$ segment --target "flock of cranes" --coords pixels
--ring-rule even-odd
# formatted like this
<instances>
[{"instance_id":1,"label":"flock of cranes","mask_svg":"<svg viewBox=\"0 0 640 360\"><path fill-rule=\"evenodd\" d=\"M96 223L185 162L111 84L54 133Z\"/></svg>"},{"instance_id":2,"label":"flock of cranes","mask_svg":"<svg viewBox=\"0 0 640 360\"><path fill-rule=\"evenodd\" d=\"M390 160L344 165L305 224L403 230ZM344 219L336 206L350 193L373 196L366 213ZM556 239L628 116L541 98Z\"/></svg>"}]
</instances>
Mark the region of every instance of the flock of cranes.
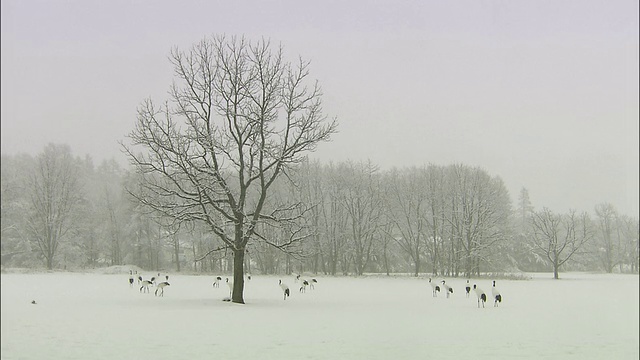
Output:
<instances>
[{"instance_id":1,"label":"flock of cranes","mask_svg":"<svg viewBox=\"0 0 640 360\"><path fill-rule=\"evenodd\" d=\"M150 293L149 287L156 286L155 295L164 297L164 288L171 285L168 283L169 276L165 275L165 281L158 282L162 274L159 273L145 281L142 276L138 275L130 269L129 280L130 287L134 287L137 275L137 283L140 285L139 292ZM466 298L470 297L471 289L476 293L478 309L481 305L484 308L488 298L486 292L475 284L471 285L466 279L465 290ZM428 282L431 287L433 297L437 297L437 292L445 292L447 299L454 293L454 289L442 279L438 284L429 277ZM318 282L314 277L308 280L303 278L298 274L294 274L294 283L300 283L299 292L305 294L307 287L313 290ZM496 285L496 281L492 280L491 294L494 307L498 307L502 300L502 296ZM283 294L284 301L292 294L289 286L280 279L278 282ZM225 282L229 289L229 296L224 298L225 301L230 301L233 290L233 281L226 277ZM212 286L219 289L222 278L218 275L214 280ZM247 279L251 279L250 274Z\"/></svg>"},{"instance_id":2,"label":"flock of cranes","mask_svg":"<svg viewBox=\"0 0 640 360\"><path fill-rule=\"evenodd\" d=\"M481 303L483 308L484 308L487 300L487 296L485 292L475 284L473 284L473 289L477 296L478 306L479 308ZM502 301L502 296L499 290L497 289L495 279L492 282L492 299L494 303L494 307L498 307L498 306Z\"/></svg>"},{"instance_id":3,"label":"flock of cranes","mask_svg":"<svg viewBox=\"0 0 640 360\"><path fill-rule=\"evenodd\" d=\"M157 276L152 276L149 280L144 280L142 276L137 274L137 270L134 275L133 270L130 270L129 277L129 284L132 289L137 279L137 284L140 285L139 292L144 293L150 293L149 287L156 286L156 291L155 289L154 295L164 297L164 288L171 285L168 283L169 275L165 275L165 281L160 282L161 275L159 272Z\"/></svg>"},{"instance_id":4,"label":"flock of cranes","mask_svg":"<svg viewBox=\"0 0 640 360\"><path fill-rule=\"evenodd\" d=\"M440 284L434 283L430 277L428 281L432 289L432 296L437 298L437 293L443 291L445 292L447 299L454 293L454 289L444 280L440 280ZM475 284L473 284L473 289L477 296L478 306L479 308L481 303L484 309L487 299L486 293ZM492 282L492 299L494 302L494 307L498 307L502 300L502 296L499 290L497 289L495 279ZM279 279L279 285L283 292L283 299L286 300L290 295L290 287ZM311 279L311 283L303 278L301 282L300 292L305 292L308 285L313 289L313 284L318 282L316 279ZM467 279L465 286L465 293L467 298L469 297L472 287ZM300 281L300 275L296 275L295 282Z\"/></svg>"},{"instance_id":5,"label":"flock of cranes","mask_svg":"<svg viewBox=\"0 0 640 360\"><path fill-rule=\"evenodd\" d=\"M472 289L476 292L478 308L481 303L484 308L487 300L487 296L485 292L474 283L472 288L471 286L468 279L465 285L465 294L468 299L469 296ZM450 295L454 293L453 288L448 285L445 280L441 281L442 286L438 285L429 278L428 281L431 286L432 290L432 296L437 297L437 292L445 291L447 299ZM494 307L498 307L502 300L502 296L499 290L497 289L495 279L492 282L492 299L494 302Z\"/></svg>"},{"instance_id":6,"label":"flock of cranes","mask_svg":"<svg viewBox=\"0 0 640 360\"><path fill-rule=\"evenodd\" d=\"M315 289L315 284L318 283L317 279L313 278L309 280L301 279L301 275L297 274L293 274L295 275L294 282L296 283L300 282L301 286L299 288L299 293L306 293L306 288L310 286L310 289ZM290 290L288 285L282 282L281 278L278 283L283 292L283 299L286 300L286 298L290 296Z\"/></svg>"},{"instance_id":7,"label":"flock of cranes","mask_svg":"<svg viewBox=\"0 0 640 360\"><path fill-rule=\"evenodd\" d=\"M305 279L301 279L299 274L295 274L294 282L296 283L300 282L301 286L299 288L299 293L305 293L307 288L314 289L316 284L318 283L317 279L313 278L309 280ZM286 300L291 294L290 287L279 279L279 285L282 290L283 294L283 299ZM233 281L228 278L225 278L225 282L229 289L229 296L222 299L225 301L230 301L232 296L233 288ZM222 278L218 275L214 280L212 286L219 289ZM251 280L251 276L249 274L246 280Z\"/></svg>"}]
</instances>

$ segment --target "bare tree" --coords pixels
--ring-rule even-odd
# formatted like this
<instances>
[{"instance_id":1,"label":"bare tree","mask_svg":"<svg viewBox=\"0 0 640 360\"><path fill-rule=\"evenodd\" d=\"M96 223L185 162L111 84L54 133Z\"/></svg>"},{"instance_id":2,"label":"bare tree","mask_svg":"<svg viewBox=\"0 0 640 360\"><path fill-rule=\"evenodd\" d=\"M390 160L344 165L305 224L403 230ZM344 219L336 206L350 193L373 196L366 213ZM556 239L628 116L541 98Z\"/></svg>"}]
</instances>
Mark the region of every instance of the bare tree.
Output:
<instances>
[{"instance_id":1,"label":"bare tree","mask_svg":"<svg viewBox=\"0 0 640 360\"><path fill-rule=\"evenodd\" d=\"M73 211L81 199L78 177L78 168L67 145L61 145L49 144L37 158L37 164L35 170L30 179L31 200L32 212L29 218L29 228L31 237L45 260L48 269L53 269L54 259L61 242L73 225L71 220Z\"/></svg>"},{"instance_id":2,"label":"bare tree","mask_svg":"<svg viewBox=\"0 0 640 360\"><path fill-rule=\"evenodd\" d=\"M629 268L632 273L639 273L640 248L640 244L639 240L640 236L640 228L638 219L623 215L619 217L618 227L619 231L618 232L622 238L623 247L624 251L623 255L629 265Z\"/></svg>"},{"instance_id":3,"label":"bare tree","mask_svg":"<svg viewBox=\"0 0 640 360\"><path fill-rule=\"evenodd\" d=\"M388 208L382 222L380 245L379 253L381 253L379 257L382 262L381 266L384 270L387 276L389 276L392 268L391 260L392 250L393 252L392 246L395 242L395 238L393 236L393 229L394 225L392 221L389 217L390 210Z\"/></svg>"},{"instance_id":4,"label":"bare tree","mask_svg":"<svg viewBox=\"0 0 640 360\"><path fill-rule=\"evenodd\" d=\"M28 212L30 204L28 182L29 177L35 161L30 155L23 154L12 156L2 155L0 163L1 169L0 173L1 231L1 265L14 264L21 266L33 258L28 233L25 229L26 220L24 214Z\"/></svg>"},{"instance_id":5,"label":"bare tree","mask_svg":"<svg viewBox=\"0 0 640 360\"><path fill-rule=\"evenodd\" d=\"M449 169L451 187L449 196L452 204L449 219L452 230L447 238L457 242L460 246L459 251L455 246L451 246L450 257L450 270L455 272L458 261L464 261L464 270L467 277L474 273L479 275L481 261L490 261L491 251L497 244L505 239L505 228L511 211L508 193L500 177L492 177L480 168L472 168L461 165L452 165ZM464 255L460 258L455 255L458 251Z\"/></svg>"},{"instance_id":6,"label":"bare tree","mask_svg":"<svg viewBox=\"0 0 640 360\"><path fill-rule=\"evenodd\" d=\"M362 275L371 258L374 243L380 234L382 213L384 209L381 193L380 180L377 167L370 163L352 163L348 162L342 168L344 193L342 199L342 204L348 215L348 225L349 231L348 236L352 250L352 258L354 263L356 275Z\"/></svg>"},{"instance_id":7,"label":"bare tree","mask_svg":"<svg viewBox=\"0 0 640 360\"><path fill-rule=\"evenodd\" d=\"M548 259L553 269L555 279L559 279L559 268L564 264L586 244L593 236L590 223L591 221L587 213L582 213L579 217L574 210L565 215L556 215L547 208L532 214L533 244L535 249Z\"/></svg>"},{"instance_id":8,"label":"bare tree","mask_svg":"<svg viewBox=\"0 0 640 360\"><path fill-rule=\"evenodd\" d=\"M421 268L421 256L424 251L425 243L423 235L425 225L423 216L424 208L427 206L424 198L422 189L424 185L418 176L416 169L411 169L400 173L393 169L387 180L388 189L387 194L387 201L389 209L389 216L393 225L389 230L391 231L388 235L395 241L401 250L406 253L413 264L414 270L414 276L418 276Z\"/></svg>"},{"instance_id":9,"label":"bare tree","mask_svg":"<svg viewBox=\"0 0 640 360\"><path fill-rule=\"evenodd\" d=\"M123 263L125 253L124 248L124 232L126 221L130 216L124 211L122 197L122 185L120 181L121 178L119 165L114 161L103 162L98 169L98 174L102 177L99 181L101 189L97 192L101 195L98 201L100 207L105 234L107 241L105 245L108 249L112 265L119 265Z\"/></svg>"},{"instance_id":10,"label":"bare tree","mask_svg":"<svg viewBox=\"0 0 640 360\"><path fill-rule=\"evenodd\" d=\"M326 263L326 273L333 275L337 274L339 265L344 275L348 272L350 261L349 256L349 252L347 248L348 214L345 208L342 204L344 196L344 192L343 179L338 168L331 164L323 167L322 174L324 180L322 184L317 190L319 209L319 231L321 235L321 249L323 261Z\"/></svg>"},{"instance_id":11,"label":"bare tree","mask_svg":"<svg viewBox=\"0 0 640 360\"><path fill-rule=\"evenodd\" d=\"M306 242L305 245L307 255L307 260L310 264L311 271L316 275L320 270L326 274L327 270L326 264L323 252L323 239L321 226L321 212L323 208L323 193L322 188L325 180L323 176L322 166L319 161L315 161L311 162L307 161L297 173L299 180L301 197L305 203L312 205L308 215L309 225L312 230L312 238L310 242Z\"/></svg>"},{"instance_id":12,"label":"bare tree","mask_svg":"<svg viewBox=\"0 0 640 360\"><path fill-rule=\"evenodd\" d=\"M617 265L622 274L627 266L631 272L637 272L638 246L638 221L625 215L619 214L613 205L609 203L602 203L595 206L596 222L595 240L592 244L592 254L602 269L610 274L614 269Z\"/></svg>"},{"instance_id":13,"label":"bare tree","mask_svg":"<svg viewBox=\"0 0 640 360\"><path fill-rule=\"evenodd\" d=\"M595 211L597 219L597 248L595 253L604 271L611 273L616 265L620 264L622 260L621 255L622 246L620 240L618 229L617 223L618 215L613 205L609 203L602 203L595 206Z\"/></svg>"},{"instance_id":14,"label":"bare tree","mask_svg":"<svg viewBox=\"0 0 640 360\"><path fill-rule=\"evenodd\" d=\"M454 240L453 232L450 232L448 238L446 230L451 221L447 225L447 216L446 211L447 205L452 201L447 201L447 188L445 178L445 168L431 164L420 170L420 176L422 187L422 191L417 192L423 194L425 204L421 215L424 220L424 236L426 243L426 249L431 261L433 274L438 276L438 269L445 271L441 267L444 262L443 255L448 254L448 262L450 271L455 266L458 256L456 249L458 242ZM448 245L446 249L444 245Z\"/></svg>"},{"instance_id":15,"label":"bare tree","mask_svg":"<svg viewBox=\"0 0 640 360\"><path fill-rule=\"evenodd\" d=\"M123 145L132 163L143 176L142 192L132 193L139 201L164 215L183 221L203 221L234 254L234 284L232 302L243 303L245 249L250 240L259 239L281 249L301 239L302 234L293 230L288 239L269 239L258 232L258 224L266 222L292 222L291 211L304 212L296 203L280 207L268 206L270 188L275 180L301 161L305 153L314 150L318 143L328 140L337 127L336 120L328 121L322 112L321 91L317 82L309 84L309 63L301 60L295 64L284 61L282 47L273 49L269 41L263 40L253 43L243 38L217 36L204 39L187 51L173 50L170 57L177 79L170 90L171 102L159 107L150 100L144 101L138 110L138 122L129 136L133 145ZM134 146L141 146L147 154L135 153ZM217 220L221 216L225 223Z\"/></svg>"},{"instance_id":16,"label":"bare tree","mask_svg":"<svg viewBox=\"0 0 640 360\"><path fill-rule=\"evenodd\" d=\"M186 222L177 222L172 218L154 218L154 220L160 227L159 235L171 249L172 254L172 258L175 262L176 266L176 272L181 272L181 267L180 255L181 253L181 243L180 238L182 225L183 226L188 228L193 227L192 223Z\"/></svg>"}]
</instances>

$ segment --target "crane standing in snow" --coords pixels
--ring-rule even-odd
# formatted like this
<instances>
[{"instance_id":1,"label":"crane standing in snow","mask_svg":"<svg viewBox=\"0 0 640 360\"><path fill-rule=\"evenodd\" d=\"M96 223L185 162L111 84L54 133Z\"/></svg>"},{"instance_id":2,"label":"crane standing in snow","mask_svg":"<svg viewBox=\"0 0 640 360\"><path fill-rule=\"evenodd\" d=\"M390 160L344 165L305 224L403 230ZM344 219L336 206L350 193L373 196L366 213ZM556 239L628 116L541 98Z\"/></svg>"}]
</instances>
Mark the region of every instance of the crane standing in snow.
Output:
<instances>
[{"instance_id":1,"label":"crane standing in snow","mask_svg":"<svg viewBox=\"0 0 640 360\"><path fill-rule=\"evenodd\" d=\"M494 307L498 307L498 302L499 304L502 300L502 297L499 290L497 289L495 284L495 280L494 279L492 286L492 296L494 300Z\"/></svg>"},{"instance_id":2,"label":"crane standing in snow","mask_svg":"<svg viewBox=\"0 0 640 360\"><path fill-rule=\"evenodd\" d=\"M480 307L480 303L482 300L482 304L483 308L485 307L485 303L487 298L485 292L481 289L476 286L474 283L473 288L477 295L478 301L478 308Z\"/></svg>"},{"instance_id":3,"label":"crane standing in snow","mask_svg":"<svg viewBox=\"0 0 640 360\"><path fill-rule=\"evenodd\" d=\"M226 278L226 283L229 288L230 293L229 297L233 296L232 295L233 287L233 281L229 281L229 278Z\"/></svg>"},{"instance_id":4,"label":"crane standing in snow","mask_svg":"<svg viewBox=\"0 0 640 360\"><path fill-rule=\"evenodd\" d=\"M146 292L149 293L149 286L153 285L153 283L149 280L142 280L141 282L142 286L141 286L139 291L142 292L143 292L143 288L145 293Z\"/></svg>"},{"instance_id":5,"label":"crane standing in snow","mask_svg":"<svg viewBox=\"0 0 640 360\"><path fill-rule=\"evenodd\" d=\"M279 280L279 284L281 288L283 291L284 300L286 300L287 297L290 296L290 291L288 285L284 284L281 280Z\"/></svg>"},{"instance_id":6,"label":"crane standing in snow","mask_svg":"<svg viewBox=\"0 0 640 360\"><path fill-rule=\"evenodd\" d=\"M445 292L446 292L446 297L449 298L450 294L453 294L453 288L452 288L444 282L446 281L444 280L442 280L442 284Z\"/></svg>"},{"instance_id":7,"label":"crane standing in snow","mask_svg":"<svg viewBox=\"0 0 640 360\"><path fill-rule=\"evenodd\" d=\"M437 297L437 292L441 291L440 290L440 287L433 282L431 278L429 278L429 284L431 285L433 292L433 297Z\"/></svg>"},{"instance_id":8,"label":"crane standing in snow","mask_svg":"<svg viewBox=\"0 0 640 360\"><path fill-rule=\"evenodd\" d=\"M302 279L302 285L299 290L300 292L305 293L306 293L306 288L309 284L309 283L306 279Z\"/></svg>"},{"instance_id":9,"label":"crane standing in snow","mask_svg":"<svg viewBox=\"0 0 640 360\"><path fill-rule=\"evenodd\" d=\"M164 289L164 287L169 286L171 285L169 283L165 281L158 284L156 289L155 292L155 296L158 296L158 290L160 290L160 296L163 297Z\"/></svg>"}]
</instances>

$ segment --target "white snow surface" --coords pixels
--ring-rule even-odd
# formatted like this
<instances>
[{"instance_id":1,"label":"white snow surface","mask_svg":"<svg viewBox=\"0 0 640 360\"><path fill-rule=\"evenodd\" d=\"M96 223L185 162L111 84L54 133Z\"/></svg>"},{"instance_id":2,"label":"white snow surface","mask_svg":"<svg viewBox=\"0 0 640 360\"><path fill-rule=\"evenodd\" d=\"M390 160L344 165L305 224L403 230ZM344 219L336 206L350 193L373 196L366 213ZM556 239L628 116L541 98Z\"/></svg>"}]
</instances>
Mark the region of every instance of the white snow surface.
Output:
<instances>
[{"instance_id":1,"label":"white snow surface","mask_svg":"<svg viewBox=\"0 0 640 360\"><path fill-rule=\"evenodd\" d=\"M112 274L113 270L100 273L2 273L1 278L1 359L8 359L296 359L639 359L639 279L638 275L563 273L560 280L553 280L551 274L534 274L531 280L496 280L504 301L493 308L490 279L471 279L490 297L485 308L478 308L475 293L466 299L464 291L465 278L446 278L455 291L448 300L442 291L435 299L426 277L387 276L345 277L314 276L318 281L314 288L299 293L299 284L290 276L254 276L245 282L245 305L221 301L230 294L224 280L228 275L192 275L171 274L163 297L154 296L155 287L148 293L139 293L139 285L130 288L127 271L123 266L122 273ZM291 296L284 301L279 279L290 286ZM211 287L215 276L223 277L220 288ZM145 280L154 274L146 272Z\"/></svg>"}]
</instances>

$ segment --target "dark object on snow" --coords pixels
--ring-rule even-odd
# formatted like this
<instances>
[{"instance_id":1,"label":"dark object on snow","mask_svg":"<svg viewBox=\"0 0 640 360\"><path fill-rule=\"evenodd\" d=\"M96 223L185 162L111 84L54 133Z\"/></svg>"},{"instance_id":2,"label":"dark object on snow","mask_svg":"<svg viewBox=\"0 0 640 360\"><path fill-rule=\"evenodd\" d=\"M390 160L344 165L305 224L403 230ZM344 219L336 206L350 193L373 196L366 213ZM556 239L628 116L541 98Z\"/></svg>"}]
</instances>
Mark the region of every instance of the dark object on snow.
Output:
<instances>
[{"instance_id":1,"label":"dark object on snow","mask_svg":"<svg viewBox=\"0 0 640 360\"><path fill-rule=\"evenodd\" d=\"M37 304L35 300L34 300L30 303L33 304Z\"/></svg>"}]
</instances>

